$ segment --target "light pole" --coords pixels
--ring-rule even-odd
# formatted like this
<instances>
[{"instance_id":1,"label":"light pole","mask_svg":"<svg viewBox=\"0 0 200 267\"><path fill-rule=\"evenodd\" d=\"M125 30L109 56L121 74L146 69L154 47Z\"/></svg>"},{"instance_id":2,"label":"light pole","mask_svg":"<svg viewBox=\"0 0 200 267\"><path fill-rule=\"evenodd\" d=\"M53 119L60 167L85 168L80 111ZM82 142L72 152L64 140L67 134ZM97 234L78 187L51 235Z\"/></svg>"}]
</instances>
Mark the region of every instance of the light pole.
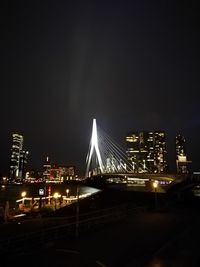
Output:
<instances>
[{"instance_id":1,"label":"light pole","mask_svg":"<svg viewBox=\"0 0 200 267\"><path fill-rule=\"evenodd\" d=\"M66 198L68 198L69 193L69 189L66 189L66 195L67 193ZM68 199L66 199L66 204L68 204Z\"/></svg>"},{"instance_id":2,"label":"light pole","mask_svg":"<svg viewBox=\"0 0 200 267\"><path fill-rule=\"evenodd\" d=\"M79 184L77 184L77 196L76 211L76 230L75 235L77 239L79 236Z\"/></svg>"},{"instance_id":3,"label":"light pole","mask_svg":"<svg viewBox=\"0 0 200 267\"><path fill-rule=\"evenodd\" d=\"M57 207L56 206L57 199L59 196L59 195L56 191L56 194L55 192L53 196L55 200L55 211Z\"/></svg>"},{"instance_id":4,"label":"light pole","mask_svg":"<svg viewBox=\"0 0 200 267\"><path fill-rule=\"evenodd\" d=\"M24 190L21 194L22 198L22 203L24 206L24 199L26 195L26 192Z\"/></svg>"},{"instance_id":5,"label":"light pole","mask_svg":"<svg viewBox=\"0 0 200 267\"><path fill-rule=\"evenodd\" d=\"M157 208L157 191L158 181L154 181L153 184L154 189L155 201L155 211Z\"/></svg>"},{"instance_id":6,"label":"light pole","mask_svg":"<svg viewBox=\"0 0 200 267\"><path fill-rule=\"evenodd\" d=\"M66 189L67 197L68 199L69 190L70 189Z\"/></svg>"}]
</instances>

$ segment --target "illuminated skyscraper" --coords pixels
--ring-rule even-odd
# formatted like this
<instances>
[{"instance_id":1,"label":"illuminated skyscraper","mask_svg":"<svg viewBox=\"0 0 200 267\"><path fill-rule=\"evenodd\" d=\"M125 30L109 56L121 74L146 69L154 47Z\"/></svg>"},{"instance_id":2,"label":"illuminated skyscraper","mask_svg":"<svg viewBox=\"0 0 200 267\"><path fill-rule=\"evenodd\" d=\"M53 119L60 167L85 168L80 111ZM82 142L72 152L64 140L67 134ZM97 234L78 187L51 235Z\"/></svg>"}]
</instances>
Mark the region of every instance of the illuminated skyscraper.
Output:
<instances>
[{"instance_id":1,"label":"illuminated skyscraper","mask_svg":"<svg viewBox=\"0 0 200 267\"><path fill-rule=\"evenodd\" d=\"M154 159L155 171L153 172L160 173L166 173L167 169L166 154L166 136L164 131L157 131L155 132L154 133Z\"/></svg>"},{"instance_id":2,"label":"illuminated skyscraper","mask_svg":"<svg viewBox=\"0 0 200 267\"><path fill-rule=\"evenodd\" d=\"M162 173L166 172L167 165L166 162L166 150L165 133L160 131L154 132L143 131L141 132L132 132L128 134L126 138L127 150L127 155L128 159L131 163L132 167L132 171L142 173L140 172L157 173Z\"/></svg>"},{"instance_id":3,"label":"illuminated skyscraper","mask_svg":"<svg viewBox=\"0 0 200 267\"><path fill-rule=\"evenodd\" d=\"M10 167L10 173L9 178L10 176L10 181L14 181L15 180L19 177L20 163L20 154L22 150L23 146L23 136L20 134L15 133L13 134L12 135L12 146L11 150Z\"/></svg>"},{"instance_id":4,"label":"illuminated skyscraper","mask_svg":"<svg viewBox=\"0 0 200 267\"><path fill-rule=\"evenodd\" d=\"M147 132L148 134L146 142L147 144L147 150L148 152L146 162L147 160L147 167L148 171L152 173L152 171L153 173L155 168L154 165L154 136L153 132Z\"/></svg>"},{"instance_id":5,"label":"illuminated skyscraper","mask_svg":"<svg viewBox=\"0 0 200 267\"><path fill-rule=\"evenodd\" d=\"M26 168L28 157L29 152L24 150L21 150L20 153L19 169L19 173L18 177L21 181L22 180L25 178L26 172Z\"/></svg>"},{"instance_id":6,"label":"illuminated skyscraper","mask_svg":"<svg viewBox=\"0 0 200 267\"><path fill-rule=\"evenodd\" d=\"M188 173L188 165L189 161L187 161L186 147L185 140L184 136L183 136L179 134L179 135L176 136L176 141L175 139L176 147L176 161L177 173Z\"/></svg>"},{"instance_id":7,"label":"illuminated skyscraper","mask_svg":"<svg viewBox=\"0 0 200 267\"><path fill-rule=\"evenodd\" d=\"M132 166L132 170L135 172L139 172L140 153L140 151L139 132L132 132L128 134L126 138L127 150L127 156L129 161L131 162Z\"/></svg>"}]
</instances>

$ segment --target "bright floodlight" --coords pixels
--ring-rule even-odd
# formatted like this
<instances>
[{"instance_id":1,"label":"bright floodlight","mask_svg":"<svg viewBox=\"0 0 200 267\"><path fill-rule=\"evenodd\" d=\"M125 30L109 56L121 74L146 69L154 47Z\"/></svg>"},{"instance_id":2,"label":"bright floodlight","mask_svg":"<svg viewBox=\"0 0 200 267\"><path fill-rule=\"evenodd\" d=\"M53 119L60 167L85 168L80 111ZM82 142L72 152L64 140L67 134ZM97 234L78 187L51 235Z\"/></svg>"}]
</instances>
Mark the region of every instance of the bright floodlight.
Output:
<instances>
[{"instance_id":1,"label":"bright floodlight","mask_svg":"<svg viewBox=\"0 0 200 267\"><path fill-rule=\"evenodd\" d=\"M24 190L21 194L22 197L24 198L26 196L26 192Z\"/></svg>"},{"instance_id":2,"label":"bright floodlight","mask_svg":"<svg viewBox=\"0 0 200 267\"><path fill-rule=\"evenodd\" d=\"M60 195L56 192L57 193L54 193L53 197L56 198L60 197L58 196Z\"/></svg>"},{"instance_id":3,"label":"bright floodlight","mask_svg":"<svg viewBox=\"0 0 200 267\"><path fill-rule=\"evenodd\" d=\"M158 181L154 181L153 183L153 187L156 189L158 185Z\"/></svg>"}]
</instances>

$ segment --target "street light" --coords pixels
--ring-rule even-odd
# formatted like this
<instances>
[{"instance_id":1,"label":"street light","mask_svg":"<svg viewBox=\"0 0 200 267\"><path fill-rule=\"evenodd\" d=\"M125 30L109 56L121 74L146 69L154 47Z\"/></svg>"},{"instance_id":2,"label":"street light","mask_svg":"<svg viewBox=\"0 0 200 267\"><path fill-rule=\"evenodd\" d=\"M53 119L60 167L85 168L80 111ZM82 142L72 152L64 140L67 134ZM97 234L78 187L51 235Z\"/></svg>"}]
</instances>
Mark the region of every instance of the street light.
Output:
<instances>
[{"instance_id":1,"label":"street light","mask_svg":"<svg viewBox=\"0 0 200 267\"><path fill-rule=\"evenodd\" d=\"M55 211L56 209L56 205L57 199L59 196L59 195L56 191L56 194L55 192L53 196L55 200Z\"/></svg>"},{"instance_id":2,"label":"street light","mask_svg":"<svg viewBox=\"0 0 200 267\"><path fill-rule=\"evenodd\" d=\"M66 189L67 197L68 199L69 190L70 189Z\"/></svg>"},{"instance_id":3,"label":"street light","mask_svg":"<svg viewBox=\"0 0 200 267\"><path fill-rule=\"evenodd\" d=\"M155 209L157 209L157 193L158 181L154 181L153 184L155 195Z\"/></svg>"},{"instance_id":4,"label":"street light","mask_svg":"<svg viewBox=\"0 0 200 267\"><path fill-rule=\"evenodd\" d=\"M21 194L22 198L22 203L24 206L24 199L26 195L26 192L24 190Z\"/></svg>"},{"instance_id":5,"label":"street light","mask_svg":"<svg viewBox=\"0 0 200 267\"><path fill-rule=\"evenodd\" d=\"M77 200L76 205L76 230L75 235L77 239L79 236L79 192L80 194L79 182L77 185L77 191L76 196Z\"/></svg>"}]
</instances>

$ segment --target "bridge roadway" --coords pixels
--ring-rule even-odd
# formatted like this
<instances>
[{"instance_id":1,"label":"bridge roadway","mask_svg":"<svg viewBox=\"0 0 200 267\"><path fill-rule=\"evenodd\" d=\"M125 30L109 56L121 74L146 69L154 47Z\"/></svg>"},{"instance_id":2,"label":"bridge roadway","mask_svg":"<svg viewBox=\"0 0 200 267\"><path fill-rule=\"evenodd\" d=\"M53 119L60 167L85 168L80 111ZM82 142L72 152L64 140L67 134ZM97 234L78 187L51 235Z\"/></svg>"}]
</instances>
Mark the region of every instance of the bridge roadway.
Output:
<instances>
[{"instance_id":1,"label":"bridge roadway","mask_svg":"<svg viewBox=\"0 0 200 267\"><path fill-rule=\"evenodd\" d=\"M146 182L146 183L157 180L158 181L163 181L168 183L167 187L166 185L164 190L183 190L188 188L190 189L195 186L200 184L200 174L162 174L142 173L108 173L104 174L101 174L88 177L84 180L84 182L89 184L90 185L96 184L97 185L104 185L107 183L109 183L108 180L112 181L113 183L117 182L118 183L130 183L134 181L141 181L139 180Z\"/></svg>"},{"instance_id":2,"label":"bridge roadway","mask_svg":"<svg viewBox=\"0 0 200 267\"><path fill-rule=\"evenodd\" d=\"M94 175L90 177L87 177L86 180L95 179L106 179L104 180L111 178L121 178L125 180L127 180L127 178L135 178L144 179L157 180L161 180L172 181L176 179L179 179L185 175L173 174L162 174L144 173L132 173L128 172L126 173L106 173L102 174Z\"/></svg>"},{"instance_id":3,"label":"bridge roadway","mask_svg":"<svg viewBox=\"0 0 200 267\"><path fill-rule=\"evenodd\" d=\"M106 173L94 175L85 179L88 179L94 177L104 178L124 177L129 177L145 179L145 178L154 179L169 179L173 180L178 179L200 179L200 174L191 173L189 174L177 174L171 173L173 174L167 173L136 173L129 172L125 173Z\"/></svg>"}]
</instances>

